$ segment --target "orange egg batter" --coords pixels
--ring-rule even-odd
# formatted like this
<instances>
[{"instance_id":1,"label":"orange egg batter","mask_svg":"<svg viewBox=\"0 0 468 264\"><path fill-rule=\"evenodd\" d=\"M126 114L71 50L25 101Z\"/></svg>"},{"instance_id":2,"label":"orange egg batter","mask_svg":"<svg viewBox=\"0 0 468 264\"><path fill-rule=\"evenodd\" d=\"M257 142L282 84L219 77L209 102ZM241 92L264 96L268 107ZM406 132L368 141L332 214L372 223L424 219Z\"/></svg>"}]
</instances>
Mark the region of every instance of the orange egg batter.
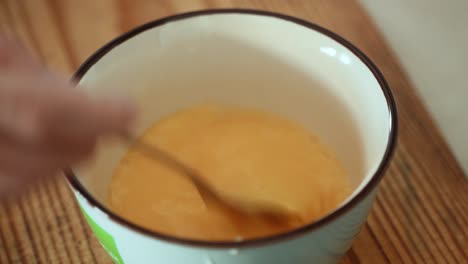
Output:
<instances>
[{"instance_id":1,"label":"orange egg batter","mask_svg":"<svg viewBox=\"0 0 468 264\"><path fill-rule=\"evenodd\" d=\"M150 229L170 235L185 238L207 240L233 240L260 237L282 232L316 220L336 208L352 192L347 174L331 150L303 127L282 117L256 110L215 105L201 105L177 112L157 122L144 133L142 139L165 150L196 170L209 182L219 190L240 197L271 202L299 213L302 222L287 226L265 222L253 217L243 217L233 216L221 207L206 205L196 188L187 178L131 147L115 170L109 189L108 202L112 210L135 223Z\"/></svg>"}]
</instances>

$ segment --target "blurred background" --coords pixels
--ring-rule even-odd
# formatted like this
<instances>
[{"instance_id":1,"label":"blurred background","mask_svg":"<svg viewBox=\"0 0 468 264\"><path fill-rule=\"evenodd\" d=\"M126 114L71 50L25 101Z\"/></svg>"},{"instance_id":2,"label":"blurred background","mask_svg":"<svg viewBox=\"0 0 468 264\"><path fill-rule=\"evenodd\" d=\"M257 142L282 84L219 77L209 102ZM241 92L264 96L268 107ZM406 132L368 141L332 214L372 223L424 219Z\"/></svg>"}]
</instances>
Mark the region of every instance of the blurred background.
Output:
<instances>
[{"instance_id":1,"label":"blurred background","mask_svg":"<svg viewBox=\"0 0 468 264\"><path fill-rule=\"evenodd\" d=\"M466 102L468 98L468 86L467 82L468 72L468 20L468 0L451 0L447 1L435 0L360 0L361 4L365 7L397 55L407 73L445 137L452 150L467 174L468 170L468 106Z\"/></svg>"}]
</instances>

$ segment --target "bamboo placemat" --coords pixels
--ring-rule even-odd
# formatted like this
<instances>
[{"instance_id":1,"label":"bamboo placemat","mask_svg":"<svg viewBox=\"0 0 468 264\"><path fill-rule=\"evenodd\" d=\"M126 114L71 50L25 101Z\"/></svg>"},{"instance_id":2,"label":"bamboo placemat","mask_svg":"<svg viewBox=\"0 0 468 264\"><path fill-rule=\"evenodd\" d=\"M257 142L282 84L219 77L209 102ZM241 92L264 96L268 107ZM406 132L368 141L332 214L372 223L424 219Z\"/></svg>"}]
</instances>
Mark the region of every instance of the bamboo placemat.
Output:
<instances>
[{"instance_id":1,"label":"bamboo placemat","mask_svg":"<svg viewBox=\"0 0 468 264\"><path fill-rule=\"evenodd\" d=\"M394 93L398 104L400 124L399 143L392 163L382 183L370 217L351 249L343 259L342 263L468 263L468 182L440 134L392 52L368 16L355 0L311 0L295 1L265 0L261 1L193 0L160 1L154 0L133 1L129 0L0 0L0 30L14 32L38 57L52 68L69 74L95 50L110 39L127 30L142 23L175 13L208 8L234 7L253 8L285 13L312 21L340 34L355 44L375 62L384 74ZM53 182L38 186L18 200L0 204L0 263L112 263L90 231L63 179L59 178Z\"/></svg>"}]
</instances>

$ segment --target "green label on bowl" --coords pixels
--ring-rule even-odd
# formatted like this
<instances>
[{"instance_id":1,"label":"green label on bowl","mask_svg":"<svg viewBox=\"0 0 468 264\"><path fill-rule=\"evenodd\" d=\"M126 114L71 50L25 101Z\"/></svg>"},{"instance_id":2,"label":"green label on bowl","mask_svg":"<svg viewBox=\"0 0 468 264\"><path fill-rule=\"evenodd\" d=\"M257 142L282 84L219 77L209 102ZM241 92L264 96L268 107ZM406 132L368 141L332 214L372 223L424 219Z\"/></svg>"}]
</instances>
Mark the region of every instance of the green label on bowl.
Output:
<instances>
[{"instance_id":1,"label":"green label on bowl","mask_svg":"<svg viewBox=\"0 0 468 264\"><path fill-rule=\"evenodd\" d=\"M83 208L81 208L84 214L86 219L95 235L96 235L101 244L108 253L113 259L115 263L121 264L125 264L124 263L120 255L114 240L112 236L98 225L86 212Z\"/></svg>"}]
</instances>

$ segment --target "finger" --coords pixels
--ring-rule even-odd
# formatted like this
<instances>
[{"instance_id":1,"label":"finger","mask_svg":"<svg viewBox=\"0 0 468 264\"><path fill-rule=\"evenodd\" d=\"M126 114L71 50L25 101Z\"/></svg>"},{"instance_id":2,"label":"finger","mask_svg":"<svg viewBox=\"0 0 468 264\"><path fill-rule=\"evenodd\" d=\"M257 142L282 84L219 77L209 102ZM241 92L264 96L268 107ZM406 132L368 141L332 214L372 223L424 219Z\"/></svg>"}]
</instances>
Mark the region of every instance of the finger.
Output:
<instances>
[{"instance_id":1,"label":"finger","mask_svg":"<svg viewBox=\"0 0 468 264\"><path fill-rule=\"evenodd\" d=\"M16 171L6 171L0 170L0 201L1 201L7 198L13 198L18 195L26 191L28 186L32 186L39 181L39 179L43 180L44 179L49 178L57 173L55 170L50 168L39 171L24 171L20 172ZM31 175L35 175L37 177L32 177Z\"/></svg>"},{"instance_id":2,"label":"finger","mask_svg":"<svg viewBox=\"0 0 468 264\"><path fill-rule=\"evenodd\" d=\"M96 139L102 136L125 134L129 129L135 116L135 107L129 102L123 99L111 98L91 98L78 89L71 91L63 92L55 94L55 100L52 100L45 104L46 109L42 117L45 125L48 136L56 142L59 142L72 144L77 141L88 140L92 137Z\"/></svg>"},{"instance_id":3,"label":"finger","mask_svg":"<svg viewBox=\"0 0 468 264\"><path fill-rule=\"evenodd\" d=\"M0 69L3 71L12 71L20 69L24 72L25 70L32 71L39 70L41 67L37 60L31 55L21 43L21 42L11 36L2 35L0 38Z\"/></svg>"},{"instance_id":4,"label":"finger","mask_svg":"<svg viewBox=\"0 0 468 264\"><path fill-rule=\"evenodd\" d=\"M1 201L7 197L11 197L13 195L18 193L25 184L25 182L23 178L19 177L15 177L12 175L8 173L1 171L0 172L0 201Z\"/></svg>"},{"instance_id":5,"label":"finger","mask_svg":"<svg viewBox=\"0 0 468 264\"><path fill-rule=\"evenodd\" d=\"M11 171L19 171L23 169L28 170L36 170L40 171L46 168L52 168L61 169L81 162L91 156L95 146L95 141L84 142L75 146L68 146L68 149L60 149L47 145L42 148L33 148L16 144L11 141L0 142L0 169Z\"/></svg>"},{"instance_id":6,"label":"finger","mask_svg":"<svg viewBox=\"0 0 468 264\"><path fill-rule=\"evenodd\" d=\"M91 98L83 94L75 92L71 93L62 94L60 100L56 100L47 105L48 109L46 118L50 129L64 135L72 136L89 135L121 134L127 131L135 115L135 108L128 102L122 99L112 98Z\"/></svg>"},{"instance_id":7,"label":"finger","mask_svg":"<svg viewBox=\"0 0 468 264\"><path fill-rule=\"evenodd\" d=\"M58 76L47 73L42 73L21 79L15 78L0 79L0 126L6 134L17 137L20 141L32 145L36 144L75 145L80 144L84 141L92 141L103 135L124 133L128 128L135 115L135 108L129 103L124 100L112 99L98 99L89 97L81 90L73 88L71 84ZM33 84L36 89L30 89Z\"/></svg>"},{"instance_id":8,"label":"finger","mask_svg":"<svg viewBox=\"0 0 468 264\"><path fill-rule=\"evenodd\" d=\"M15 160L21 162L20 166L12 165L15 163L0 163L0 201L3 196L9 196L17 194L38 182L46 180L53 176L64 167L63 159L57 156L50 156L46 157L42 156L34 159L30 158L18 159Z\"/></svg>"},{"instance_id":9,"label":"finger","mask_svg":"<svg viewBox=\"0 0 468 264\"><path fill-rule=\"evenodd\" d=\"M0 132L10 138L31 145L39 142L42 136L43 128L42 112L44 112L43 108L47 107L48 101L53 100L55 90L62 89L71 89L71 86L64 82L59 84L57 82L51 81L49 77L37 73L21 75L17 73L6 75L0 75ZM59 85L62 87L55 87Z\"/></svg>"}]
</instances>

